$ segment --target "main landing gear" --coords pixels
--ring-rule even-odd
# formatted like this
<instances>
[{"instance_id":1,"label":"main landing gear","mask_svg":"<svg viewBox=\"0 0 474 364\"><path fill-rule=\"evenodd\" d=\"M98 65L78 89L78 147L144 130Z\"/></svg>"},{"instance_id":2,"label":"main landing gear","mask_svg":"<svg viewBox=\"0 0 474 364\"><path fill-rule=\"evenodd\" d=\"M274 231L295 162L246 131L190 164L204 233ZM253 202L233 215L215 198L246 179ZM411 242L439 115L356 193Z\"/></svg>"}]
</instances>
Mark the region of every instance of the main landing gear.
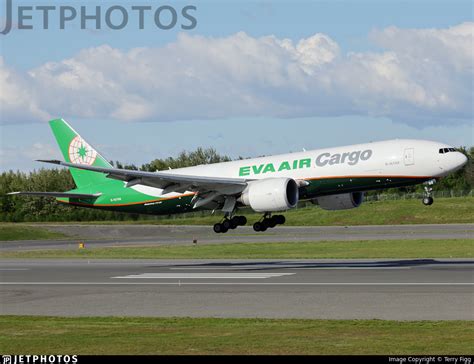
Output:
<instances>
[{"instance_id":1,"label":"main landing gear","mask_svg":"<svg viewBox=\"0 0 474 364\"><path fill-rule=\"evenodd\" d=\"M277 225L283 225L286 221L285 216L281 215L276 215L272 216L269 213L264 215L262 219L253 224L253 229L258 232L264 232L269 228L273 228ZM242 226L247 224L247 218L244 216L234 216L230 219L227 215L223 220L223 221L214 225L213 229L215 233L226 233L228 230L237 228L238 226Z\"/></svg>"},{"instance_id":2,"label":"main landing gear","mask_svg":"<svg viewBox=\"0 0 474 364\"><path fill-rule=\"evenodd\" d=\"M217 233L225 233L230 229L234 229L238 226L242 226L247 224L247 218L244 216L235 216L231 218L225 217L224 220L220 223L216 223L213 228L214 232Z\"/></svg>"},{"instance_id":3,"label":"main landing gear","mask_svg":"<svg viewBox=\"0 0 474 364\"><path fill-rule=\"evenodd\" d=\"M283 224L287 221L284 215L276 215L272 216L265 214L262 220L257 222L253 224L253 229L258 232L263 232L267 230L267 228L273 228L277 225Z\"/></svg>"},{"instance_id":4,"label":"main landing gear","mask_svg":"<svg viewBox=\"0 0 474 364\"><path fill-rule=\"evenodd\" d=\"M426 206L432 205L434 201L432 195L432 189L433 191L432 185L436 182L430 181L428 181L427 185L424 186L424 191L425 189L423 200L422 198L422 203Z\"/></svg>"}]
</instances>

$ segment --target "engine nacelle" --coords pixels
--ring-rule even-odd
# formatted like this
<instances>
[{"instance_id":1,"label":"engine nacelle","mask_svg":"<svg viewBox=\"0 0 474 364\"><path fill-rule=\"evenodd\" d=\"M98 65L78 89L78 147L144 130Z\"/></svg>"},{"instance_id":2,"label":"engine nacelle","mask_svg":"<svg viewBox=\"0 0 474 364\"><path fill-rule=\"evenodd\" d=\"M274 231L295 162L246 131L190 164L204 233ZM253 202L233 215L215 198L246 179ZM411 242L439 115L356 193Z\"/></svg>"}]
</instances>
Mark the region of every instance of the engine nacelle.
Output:
<instances>
[{"instance_id":1,"label":"engine nacelle","mask_svg":"<svg viewBox=\"0 0 474 364\"><path fill-rule=\"evenodd\" d=\"M339 194L335 195L323 196L317 198L316 203L322 208L326 210L341 210L354 208L358 207L362 204L363 200L364 194L363 192L355 192L353 193Z\"/></svg>"},{"instance_id":2,"label":"engine nacelle","mask_svg":"<svg viewBox=\"0 0 474 364\"><path fill-rule=\"evenodd\" d=\"M297 205L299 198L299 192L297 183L292 178L269 178L261 180L250 181L240 197L239 202L251 207L254 211L261 212L270 212L286 210L293 208Z\"/></svg>"}]
</instances>

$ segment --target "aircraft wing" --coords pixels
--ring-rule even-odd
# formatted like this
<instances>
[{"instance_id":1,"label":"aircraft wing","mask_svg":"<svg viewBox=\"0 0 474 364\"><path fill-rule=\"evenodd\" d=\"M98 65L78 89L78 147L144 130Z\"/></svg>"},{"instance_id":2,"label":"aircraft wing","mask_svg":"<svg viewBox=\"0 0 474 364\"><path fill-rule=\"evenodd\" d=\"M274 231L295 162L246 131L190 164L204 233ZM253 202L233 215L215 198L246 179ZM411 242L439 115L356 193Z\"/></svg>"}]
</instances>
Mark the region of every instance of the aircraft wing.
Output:
<instances>
[{"instance_id":1,"label":"aircraft wing","mask_svg":"<svg viewBox=\"0 0 474 364\"><path fill-rule=\"evenodd\" d=\"M103 173L109 178L127 182L127 187L139 184L163 189L163 194L171 192L176 192L181 193L185 191L190 191L204 193L215 191L227 195L240 193L248 184L244 179L182 175L165 172L151 172L112 168L107 168L78 164L69 163L57 160L37 160L41 162L49 163L85 170Z\"/></svg>"},{"instance_id":2,"label":"aircraft wing","mask_svg":"<svg viewBox=\"0 0 474 364\"><path fill-rule=\"evenodd\" d=\"M101 194L102 193L90 194L71 193L67 192L39 192L25 191L22 191L18 192L13 192L6 194L9 195L20 195L37 196L44 197L67 198L83 198L85 199L98 198Z\"/></svg>"}]
</instances>

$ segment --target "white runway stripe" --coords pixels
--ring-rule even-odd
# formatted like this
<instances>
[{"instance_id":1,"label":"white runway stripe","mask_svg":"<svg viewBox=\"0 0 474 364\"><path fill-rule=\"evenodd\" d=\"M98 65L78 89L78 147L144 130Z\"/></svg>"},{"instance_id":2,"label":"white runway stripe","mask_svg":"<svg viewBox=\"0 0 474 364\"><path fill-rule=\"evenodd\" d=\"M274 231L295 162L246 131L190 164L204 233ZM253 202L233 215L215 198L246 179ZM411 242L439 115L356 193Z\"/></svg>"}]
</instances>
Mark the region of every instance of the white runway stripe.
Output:
<instances>
[{"instance_id":1,"label":"white runway stripe","mask_svg":"<svg viewBox=\"0 0 474 364\"><path fill-rule=\"evenodd\" d=\"M236 270L251 269L255 269L268 268L265 266L260 267L248 266L239 266L237 267L185 267L179 268L173 267L168 269L171 270Z\"/></svg>"},{"instance_id":2,"label":"white runway stripe","mask_svg":"<svg viewBox=\"0 0 474 364\"><path fill-rule=\"evenodd\" d=\"M265 279L275 277L293 275L296 273L145 273L141 274L111 277L117 279Z\"/></svg>"},{"instance_id":3,"label":"white runway stripe","mask_svg":"<svg viewBox=\"0 0 474 364\"><path fill-rule=\"evenodd\" d=\"M404 270L411 269L411 267L315 267L313 268L292 268L290 269L307 270Z\"/></svg>"},{"instance_id":4,"label":"white runway stripe","mask_svg":"<svg viewBox=\"0 0 474 364\"><path fill-rule=\"evenodd\" d=\"M0 282L0 286L5 285L69 285L73 286L90 285L153 285L200 286L212 285L219 286L304 286L474 286L474 283L470 282L393 282L389 283L377 282L337 282L333 283L327 282L253 282L172 282Z\"/></svg>"},{"instance_id":5,"label":"white runway stripe","mask_svg":"<svg viewBox=\"0 0 474 364\"><path fill-rule=\"evenodd\" d=\"M299 270L404 270L411 269L411 267L307 267L298 267L286 267L286 269ZM224 270L222 271L229 270L258 269L262 269L269 268L266 266L257 267L253 266L240 266L238 267L198 267L168 268L171 270Z\"/></svg>"}]
</instances>

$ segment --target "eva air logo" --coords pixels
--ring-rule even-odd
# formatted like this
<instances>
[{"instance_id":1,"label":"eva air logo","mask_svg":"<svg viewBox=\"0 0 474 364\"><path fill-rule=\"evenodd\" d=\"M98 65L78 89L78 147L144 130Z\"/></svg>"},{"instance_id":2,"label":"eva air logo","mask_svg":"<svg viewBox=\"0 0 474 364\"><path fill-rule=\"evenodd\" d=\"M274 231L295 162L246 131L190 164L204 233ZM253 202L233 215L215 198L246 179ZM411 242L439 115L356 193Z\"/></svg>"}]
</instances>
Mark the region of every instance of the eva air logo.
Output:
<instances>
[{"instance_id":1,"label":"eva air logo","mask_svg":"<svg viewBox=\"0 0 474 364\"><path fill-rule=\"evenodd\" d=\"M92 165L97 157L97 152L86 142L79 136L76 136L70 143L68 152L71 163L78 164Z\"/></svg>"}]
</instances>

